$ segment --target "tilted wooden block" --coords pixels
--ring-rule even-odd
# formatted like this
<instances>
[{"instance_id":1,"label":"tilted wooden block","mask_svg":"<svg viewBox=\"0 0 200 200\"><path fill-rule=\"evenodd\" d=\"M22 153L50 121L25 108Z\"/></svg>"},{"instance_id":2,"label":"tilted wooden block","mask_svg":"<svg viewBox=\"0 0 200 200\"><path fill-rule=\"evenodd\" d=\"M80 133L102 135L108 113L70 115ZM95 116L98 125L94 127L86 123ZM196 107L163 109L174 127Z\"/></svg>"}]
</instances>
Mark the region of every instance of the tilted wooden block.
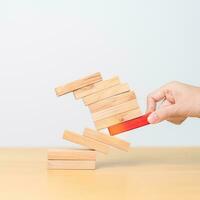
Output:
<instances>
[{"instance_id":1,"label":"tilted wooden block","mask_svg":"<svg viewBox=\"0 0 200 200\"><path fill-rule=\"evenodd\" d=\"M147 113L137 118L126 121L119 124L118 124L108 127L109 133L112 136L128 131L133 130L137 128L138 128L151 124L148 121L148 117L150 114L151 113Z\"/></svg>"},{"instance_id":2,"label":"tilted wooden block","mask_svg":"<svg viewBox=\"0 0 200 200\"><path fill-rule=\"evenodd\" d=\"M87 76L86 77L72 82L56 88L55 91L58 97L59 96L60 96L70 92L74 92L73 91L81 88L98 82L102 80L101 74L100 73L97 73Z\"/></svg>"},{"instance_id":3,"label":"tilted wooden block","mask_svg":"<svg viewBox=\"0 0 200 200\"><path fill-rule=\"evenodd\" d=\"M89 138L78 134L70 131L66 130L63 135L63 139L68 140L74 143L82 145L95 150L105 154L107 154L109 150L109 147L108 146L104 144Z\"/></svg>"},{"instance_id":4,"label":"tilted wooden block","mask_svg":"<svg viewBox=\"0 0 200 200\"><path fill-rule=\"evenodd\" d=\"M98 141L114 147L122 150L127 151L130 149L130 143L127 142L115 137L110 136L100 132L87 128L84 131L84 136L91 138Z\"/></svg>"},{"instance_id":5,"label":"tilted wooden block","mask_svg":"<svg viewBox=\"0 0 200 200\"><path fill-rule=\"evenodd\" d=\"M92 111L92 113L97 112L103 110L104 110L113 106L118 105L127 101L133 100L136 99L136 96L134 92L130 91L131 92L126 92L118 95L107 98L92 104L91 104L88 106L91 113Z\"/></svg>"},{"instance_id":6,"label":"tilted wooden block","mask_svg":"<svg viewBox=\"0 0 200 200\"><path fill-rule=\"evenodd\" d=\"M115 76L117 77L114 77L110 79L98 82L92 85L87 86L80 89L74 91L74 95L76 99L79 99L92 94L105 89L116 85L120 84L120 82L119 77Z\"/></svg>"},{"instance_id":7,"label":"tilted wooden block","mask_svg":"<svg viewBox=\"0 0 200 200\"><path fill-rule=\"evenodd\" d=\"M58 170L79 170L77 169L83 170L83 169L87 170L91 169L91 170L95 169L96 161L92 160L80 160L82 161L78 160L48 160L48 169L56 170L60 169Z\"/></svg>"},{"instance_id":8,"label":"tilted wooden block","mask_svg":"<svg viewBox=\"0 0 200 200\"><path fill-rule=\"evenodd\" d=\"M95 113L92 113L93 120L95 121L103 119L109 117L122 113L127 111L132 110L139 108L138 104L136 99L132 100L131 100L115 106L108 108L104 110L99 111Z\"/></svg>"},{"instance_id":9,"label":"tilted wooden block","mask_svg":"<svg viewBox=\"0 0 200 200\"><path fill-rule=\"evenodd\" d=\"M60 148L58 149L48 149L48 159L51 160L96 160L96 151L92 150L82 149L64 149Z\"/></svg>"},{"instance_id":10,"label":"tilted wooden block","mask_svg":"<svg viewBox=\"0 0 200 200\"><path fill-rule=\"evenodd\" d=\"M99 130L110 127L110 126L118 124L122 122L136 118L142 115L141 111L139 108L137 109L126 112L118 114L114 116L109 117L104 119L95 121L95 125L97 130Z\"/></svg>"},{"instance_id":11,"label":"tilted wooden block","mask_svg":"<svg viewBox=\"0 0 200 200\"><path fill-rule=\"evenodd\" d=\"M87 96L83 98L84 104L87 105L94 103L107 98L110 97L123 93L129 91L129 87L128 84L120 84L115 86L114 86L101 91L95 93Z\"/></svg>"}]
</instances>

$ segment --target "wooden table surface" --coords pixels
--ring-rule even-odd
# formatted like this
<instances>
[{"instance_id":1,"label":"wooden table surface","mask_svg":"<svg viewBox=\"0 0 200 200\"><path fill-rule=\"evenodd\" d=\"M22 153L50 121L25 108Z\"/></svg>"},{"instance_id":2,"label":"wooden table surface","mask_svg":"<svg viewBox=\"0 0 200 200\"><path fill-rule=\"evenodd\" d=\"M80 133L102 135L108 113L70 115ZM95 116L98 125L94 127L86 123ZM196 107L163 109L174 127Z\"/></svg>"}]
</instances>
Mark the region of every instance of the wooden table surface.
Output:
<instances>
[{"instance_id":1,"label":"wooden table surface","mask_svg":"<svg viewBox=\"0 0 200 200\"><path fill-rule=\"evenodd\" d=\"M126 153L115 150L106 156L102 155L98 155L97 170L47 170L46 166L47 153L47 149L0 149L0 199L5 200L14 200L18 199L23 200L44 200L48 199L63 200L103 200L107 199L122 200L130 199L149 200L172 200L176 199L187 200L200 199L200 148L133 148L130 152Z\"/></svg>"}]
</instances>

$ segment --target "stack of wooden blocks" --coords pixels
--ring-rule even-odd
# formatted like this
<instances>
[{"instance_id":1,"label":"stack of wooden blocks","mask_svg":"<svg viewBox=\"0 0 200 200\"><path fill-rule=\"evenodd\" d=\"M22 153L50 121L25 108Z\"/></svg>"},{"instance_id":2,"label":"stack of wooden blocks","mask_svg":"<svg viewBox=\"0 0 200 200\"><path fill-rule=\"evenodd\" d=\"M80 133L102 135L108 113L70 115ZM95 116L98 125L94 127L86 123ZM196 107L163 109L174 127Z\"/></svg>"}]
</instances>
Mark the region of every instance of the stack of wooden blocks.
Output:
<instances>
[{"instance_id":1,"label":"stack of wooden blocks","mask_svg":"<svg viewBox=\"0 0 200 200\"><path fill-rule=\"evenodd\" d=\"M49 149L48 152L48 168L51 169L95 169L96 163L96 152L99 152L105 154L109 153L110 147L114 147L121 150L126 151L128 151L130 147L129 143L118 138L110 136L106 134L89 128L85 128L83 135L67 130L64 131L63 138L64 139L80 145L89 149Z\"/></svg>"},{"instance_id":2,"label":"stack of wooden blocks","mask_svg":"<svg viewBox=\"0 0 200 200\"><path fill-rule=\"evenodd\" d=\"M83 135L78 134L70 131L65 131L63 137L65 139L89 148L88 150L62 149L50 149L48 155L48 165L49 169L95 169L96 157L96 151L103 153L108 153L109 149L109 145L123 150L128 151L129 147L129 143L118 138L110 136L106 134L98 131L120 123L141 116L141 112L134 92L130 90L129 86L125 83L121 83L119 77L113 77L107 80L103 80L100 73L96 73L91 75L56 88L55 90L58 97L68 93L73 92L76 99L82 99L84 103L89 109L92 115L95 126L97 130L93 130L88 128L85 129Z\"/></svg>"},{"instance_id":3,"label":"stack of wooden blocks","mask_svg":"<svg viewBox=\"0 0 200 200\"><path fill-rule=\"evenodd\" d=\"M91 75L68 84L58 87L55 89L57 96L61 96L70 92L73 92L76 99L83 99L84 104L88 107L92 115L93 120L97 130L100 130L125 121L139 117L141 114L140 108L137 102L136 96L134 92L135 91L131 91L127 83L121 83L119 77L114 77L110 79L106 80L102 80L102 77L100 73L95 74Z\"/></svg>"}]
</instances>

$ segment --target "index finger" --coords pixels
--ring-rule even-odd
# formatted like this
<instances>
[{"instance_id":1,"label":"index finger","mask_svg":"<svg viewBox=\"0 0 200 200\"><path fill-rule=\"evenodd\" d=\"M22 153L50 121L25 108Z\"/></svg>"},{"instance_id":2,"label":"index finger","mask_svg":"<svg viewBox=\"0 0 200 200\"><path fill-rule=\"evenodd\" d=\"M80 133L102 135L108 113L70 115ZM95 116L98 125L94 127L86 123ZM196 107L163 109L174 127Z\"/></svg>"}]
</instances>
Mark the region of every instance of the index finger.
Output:
<instances>
[{"instance_id":1,"label":"index finger","mask_svg":"<svg viewBox=\"0 0 200 200\"><path fill-rule=\"evenodd\" d=\"M147 96L147 107L146 112L152 112L156 110L156 106L157 102L158 102L164 99L165 97L165 93L163 89L161 88L151 93Z\"/></svg>"}]
</instances>

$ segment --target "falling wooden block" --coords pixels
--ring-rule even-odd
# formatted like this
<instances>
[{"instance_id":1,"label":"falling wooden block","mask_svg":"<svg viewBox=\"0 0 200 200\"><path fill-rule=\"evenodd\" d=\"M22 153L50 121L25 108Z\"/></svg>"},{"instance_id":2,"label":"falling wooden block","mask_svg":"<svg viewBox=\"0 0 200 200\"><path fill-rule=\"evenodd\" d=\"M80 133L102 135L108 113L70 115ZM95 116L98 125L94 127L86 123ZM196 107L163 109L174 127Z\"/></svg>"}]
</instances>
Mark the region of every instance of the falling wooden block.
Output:
<instances>
[{"instance_id":1,"label":"falling wooden block","mask_svg":"<svg viewBox=\"0 0 200 200\"><path fill-rule=\"evenodd\" d=\"M74 143L82 145L95 150L105 154L107 154L109 150L109 147L108 146L104 144L89 138L78 134L70 131L66 130L63 135L63 139L68 140Z\"/></svg>"},{"instance_id":2,"label":"falling wooden block","mask_svg":"<svg viewBox=\"0 0 200 200\"><path fill-rule=\"evenodd\" d=\"M118 114L114 116L109 117L104 119L95 121L95 126L97 130L100 130L123 122L129 120L136 118L142 115L141 111L139 108L137 109L126 112Z\"/></svg>"},{"instance_id":3,"label":"falling wooden block","mask_svg":"<svg viewBox=\"0 0 200 200\"><path fill-rule=\"evenodd\" d=\"M110 136L100 132L87 128L84 131L84 136L85 136L98 141L114 147L122 150L127 151L130 149L130 143L127 142L115 137Z\"/></svg>"},{"instance_id":4,"label":"falling wooden block","mask_svg":"<svg viewBox=\"0 0 200 200\"><path fill-rule=\"evenodd\" d=\"M128 101L124 103L108 108L104 110L99 111L95 113L92 113L93 120L95 121L103 119L109 117L122 113L127 112L125 111L133 110L139 108L138 104L136 99L133 100L129 101Z\"/></svg>"},{"instance_id":5,"label":"falling wooden block","mask_svg":"<svg viewBox=\"0 0 200 200\"><path fill-rule=\"evenodd\" d=\"M58 149L48 149L48 159L51 160L96 160L96 151L92 150L82 149L64 149L60 148Z\"/></svg>"},{"instance_id":6,"label":"falling wooden block","mask_svg":"<svg viewBox=\"0 0 200 200\"><path fill-rule=\"evenodd\" d=\"M80 160L82 161L78 160L48 160L48 169L56 170L60 169L58 170L84 170L82 169L89 170L89 169L93 170L95 169L96 161L90 160Z\"/></svg>"},{"instance_id":7,"label":"falling wooden block","mask_svg":"<svg viewBox=\"0 0 200 200\"><path fill-rule=\"evenodd\" d=\"M94 103L107 98L110 97L123 93L129 91L129 87L128 84L120 84L115 86L114 86L101 91L95 93L87 96L83 98L84 104L87 105Z\"/></svg>"},{"instance_id":8,"label":"falling wooden block","mask_svg":"<svg viewBox=\"0 0 200 200\"><path fill-rule=\"evenodd\" d=\"M100 73L96 73L91 75L85 77L85 78L80 79L67 84L56 88L55 91L57 95L57 96L61 96L65 94L81 88L98 82L102 80L101 74Z\"/></svg>"},{"instance_id":9,"label":"falling wooden block","mask_svg":"<svg viewBox=\"0 0 200 200\"><path fill-rule=\"evenodd\" d=\"M119 76L118 78L117 76L107 80L101 81L92 85L87 86L74 91L74 95L76 99L79 99L92 94L110 87L120 84Z\"/></svg>"},{"instance_id":10,"label":"falling wooden block","mask_svg":"<svg viewBox=\"0 0 200 200\"><path fill-rule=\"evenodd\" d=\"M133 100L136 99L136 96L134 92L130 91L131 92L126 92L118 95L107 98L92 104L91 104L88 106L91 113L92 111L92 113L97 112L103 110L104 110L113 106L118 105L127 101Z\"/></svg>"}]
</instances>

